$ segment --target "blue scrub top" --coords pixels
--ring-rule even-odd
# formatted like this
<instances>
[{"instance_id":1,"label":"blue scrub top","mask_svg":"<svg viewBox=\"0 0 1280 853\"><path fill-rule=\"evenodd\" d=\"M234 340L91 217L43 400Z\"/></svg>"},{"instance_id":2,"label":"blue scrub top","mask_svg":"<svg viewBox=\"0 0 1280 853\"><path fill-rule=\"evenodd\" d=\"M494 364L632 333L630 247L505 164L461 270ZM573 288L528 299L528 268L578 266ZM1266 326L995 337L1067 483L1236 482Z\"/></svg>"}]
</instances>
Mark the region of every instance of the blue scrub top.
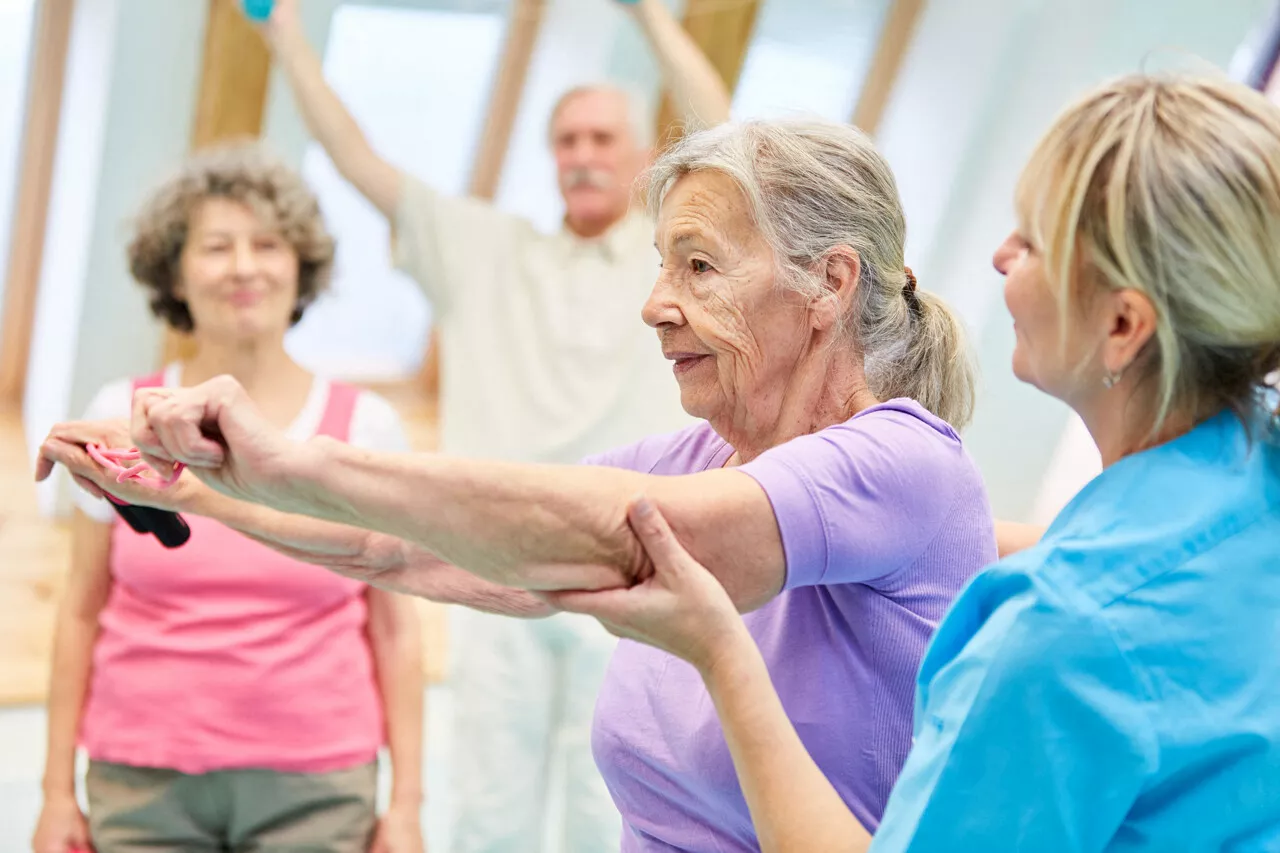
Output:
<instances>
[{"instance_id":1,"label":"blue scrub top","mask_svg":"<svg viewBox=\"0 0 1280 853\"><path fill-rule=\"evenodd\" d=\"M1240 419L1223 413L1172 442L1124 459L1105 470L1062 511L1038 546L1007 558L976 577L952 606L925 655L918 681L914 745L872 844L872 851L1147 851L1280 850L1280 448L1274 423L1258 413L1251 445Z\"/></svg>"}]
</instances>

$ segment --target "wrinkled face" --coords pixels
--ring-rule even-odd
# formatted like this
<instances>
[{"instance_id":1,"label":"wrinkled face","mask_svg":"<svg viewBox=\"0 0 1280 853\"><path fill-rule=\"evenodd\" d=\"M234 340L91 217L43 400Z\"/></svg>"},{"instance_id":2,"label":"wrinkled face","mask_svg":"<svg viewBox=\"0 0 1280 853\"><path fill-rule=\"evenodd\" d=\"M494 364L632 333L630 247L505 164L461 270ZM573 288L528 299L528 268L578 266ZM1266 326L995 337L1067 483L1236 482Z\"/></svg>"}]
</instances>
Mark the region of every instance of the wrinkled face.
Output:
<instances>
[{"instance_id":1,"label":"wrinkled face","mask_svg":"<svg viewBox=\"0 0 1280 853\"><path fill-rule=\"evenodd\" d=\"M656 244L663 260L659 277L642 313L646 323L658 330L664 354L673 361L685 411L712 422L723 433L725 427L748 431L767 427L780 409L790 377L812 340L810 314L804 297L777 286L774 255L751 218L748 202L734 181L720 172L706 171L683 175L665 196L656 225Z\"/></svg>"},{"instance_id":2,"label":"wrinkled face","mask_svg":"<svg viewBox=\"0 0 1280 853\"><path fill-rule=\"evenodd\" d=\"M559 185L566 205L566 217L570 226L585 233L595 234L626 214L630 202L632 185L644 167L647 153L638 143L632 127L626 98L620 93L608 91L586 91L570 98L562 104L552 123L551 144L557 167Z\"/></svg>"},{"instance_id":3,"label":"wrinkled face","mask_svg":"<svg viewBox=\"0 0 1280 853\"><path fill-rule=\"evenodd\" d=\"M293 247L276 228L263 222L249 206L234 200L214 197L202 201L191 214L186 241L180 259L180 280L177 296L188 304L197 337L244 340L283 335L287 331L298 297L299 258Z\"/></svg>"},{"instance_id":4,"label":"wrinkled face","mask_svg":"<svg viewBox=\"0 0 1280 853\"><path fill-rule=\"evenodd\" d=\"M1020 379L1055 397L1074 405L1096 394L1104 371L1099 357L1106 337L1106 319L1085 306L1073 304L1069 310L1065 328L1058 295L1048 276L1042 251L1020 233L1014 232L999 246L993 258L994 267L1005 277L1004 298L1013 320L1016 342L1012 359L1013 373Z\"/></svg>"}]
</instances>

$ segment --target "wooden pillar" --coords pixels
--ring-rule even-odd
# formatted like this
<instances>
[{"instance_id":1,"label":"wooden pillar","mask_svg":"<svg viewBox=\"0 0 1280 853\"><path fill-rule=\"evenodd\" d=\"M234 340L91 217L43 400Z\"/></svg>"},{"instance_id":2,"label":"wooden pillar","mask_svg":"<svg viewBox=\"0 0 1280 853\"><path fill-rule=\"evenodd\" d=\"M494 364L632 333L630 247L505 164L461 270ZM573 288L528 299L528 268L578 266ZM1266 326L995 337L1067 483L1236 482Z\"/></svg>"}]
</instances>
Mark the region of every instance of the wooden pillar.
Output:
<instances>
[{"instance_id":1,"label":"wooden pillar","mask_svg":"<svg viewBox=\"0 0 1280 853\"><path fill-rule=\"evenodd\" d=\"M0 404L22 405L45 239L45 232L60 119L64 77L75 0L41 0L37 6L27 89L28 95L19 160L19 178L14 201L0 340Z\"/></svg>"},{"instance_id":2,"label":"wooden pillar","mask_svg":"<svg viewBox=\"0 0 1280 853\"><path fill-rule=\"evenodd\" d=\"M492 199L497 190L529 67L546 6L545 0L514 0L503 51L490 96L486 120L480 136L480 147L474 162L469 192L478 198Z\"/></svg>"},{"instance_id":3,"label":"wooden pillar","mask_svg":"<svg viewBox=\"0 0 1280 853\"><path fill-rule=\"evenodd\" d=\"M925 4L925 0L894 0L886 16L876 50L869 67L851 120L852 124L871 136L875 134L890 96L906 52Z\"/></svg>"},{"instance_id":4,"label":"wooden pillar","mask_svg":"<svg viewBox=\"0 0 1280 853\"><path fill-rule=\"evenodd\" d=\"M475 157L469 189L470 195L490 200L496 194L530 63L546 7L546 0L515 0L512 6L504 48L490 96L486 120L480 136L480 148ZM419 381L424 392L433 400L438 399L440 376L440 350L438 333L433 328L419 375Z\"/></svg>"},{"instance_id":5,"label":"wooden pillar","mask_svg":"<svg viewBox=\"0 0 1280 853\"><path fill-rule=\"evenodd\" d=\"M206 28L203 61L192 136L192 150L227 141L260 135L268 90L271 61L269 50L259 34L239 10L237 0L208 0L209 11ZM163 363L189 356L193 345L190 336L170 331L165 335Z\"/></svg>"},{"instance_id":6,"label":"wooden pillar","mask_svg":"<svg viewBox=\"0 0 1280 853\"><path fill-rule=\"evenodd\" d=\"M730 92L734 91L750 44L761 0L745 0L728 4L722 0L688 0L683 20L684 27L720 74ZM656 137L659 147L664 147L682 136L681 118L675 108L669 94L664 94L658 112Z\"/></svg>"}]
</instances>

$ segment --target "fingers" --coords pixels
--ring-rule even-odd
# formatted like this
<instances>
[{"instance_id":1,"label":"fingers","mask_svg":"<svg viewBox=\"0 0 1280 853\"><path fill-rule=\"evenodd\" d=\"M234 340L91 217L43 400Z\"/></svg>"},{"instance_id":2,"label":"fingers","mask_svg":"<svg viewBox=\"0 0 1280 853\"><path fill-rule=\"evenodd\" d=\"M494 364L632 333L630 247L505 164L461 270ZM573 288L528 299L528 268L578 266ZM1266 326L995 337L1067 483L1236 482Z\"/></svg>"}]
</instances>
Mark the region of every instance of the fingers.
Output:
<instances>
[{"instance_id":1,"label":"fingers","mask_svg":"<svg viewBox=\"0 0 1280 853\"><path fill-rule=\"evenodd\" d=\"M223 459L223 451L221 445L202 434L203 424L212 420L207 412L210 399L196 395L184 395L155 401L149 408L148 420L168 459L202 467L217 467ZM165 476L172 474L170 466L157 470Z\"/></svg>"},{"instance_id":2,"label":"fingers","mask_svg":"<svg viewBox=\"0 0 1280 853\"><path fill-rule=\"evenodd\" d=\"M120 420L109 421L82 421L59 423L52 428L38 455L35 471L35 479L38 483L48 478L57 464L64 464L75 473L84 473L88 470L96 470L89 467L92 461L80 449L92 442L108 448L122 447L128 440L127 422Z\"/></svg>"},{"instance_id":3,"label":"fingers","mask_svg":"<svg viewBox=\"0 0 1280 853\"><path fill-rule=\"evenodd\" d=\"M628 517L631 526L658 571L672 571L694 562L692 558L676 538L666 520L653 503L642 495L632 501L628 509Z\"/></svg>"},{"instance_id":4,"label":"fingers","mask_svg":"<svg viewBox=\"0 0 1280 853\"><path fill-rule=\"evenodd\" d=\"M44 479L52 469L54 465L61 464L74 474L89 476L96 472L97 466L89 457L81 445L50 437L41 446L37 466L37 479Z\"/></svg>"},{"instance_id":5,"label":"fingers","mask_svg":"<svg viewBox=\"0 0 1280 853\"><path fill-rule=\"evenodd\" d=\"M57 464L61 464L70 472L75 483L91 495L100 498L106 497L106 493L99 481L104 477L102 471L79 443L75 443L56 438L49 438L41 447L37 463L36 478L38 482L47 478Z\"/></svg>"},{"instance_id":6,"label":"fingers","mask_svg":"<svg viewBox=\"0 0 1280 853\"><path fill-rule=\"evenodd\" d=\"M143 459L154 469L163 474L170 470L169 465L173 460L167 454L149 420L151 406L165 396L160 389L139 389L134 395L132 402L130 424L130 439L133 445L141 451Z\"/></svg>"},{"instance_id":7,"label":"fingers","mask_svg":"<svg viewBox=\"0 0 1280 853\"><path fill-rule=\"evenodd\" d=\"M42 482L47 479L54 469L56 462L50 457L45 455L43 445L37 459L35 471L35 482Z\"/></svg>"},{"instance_id":8,"label":"fingers","mask_svg":"<svg viewBox=\"0 0 1280 853\"><path fill-rule=\"evenodd\" d=\"M81 488L88 493L97 498L106 498L108 494L93 481L79 474L72 474L73 481Z\"/></svg>"},{"instance_id":9,"label":"fingers","mask_svg":"<svg viewBox=\"0 0 1280 853\"><path fill-rule=\"evenodd\" d=\"M95 443L107 448L123 448L129 444L129 421L122 419L96 421L73 421L56 424L50 431L49 437L82 445Z\"/></svg>"},{"instance_id":10,"label":"fingers","mask_svg":"<svg viewBox=\"0 0 1280 853\"><path fill-rule=\"evenodd\" d=\"M224 462L225 451L221 443L214 438L219 434L213 425L217 423L220 412L234 401L240 386L227 378L218 378L199 386L175 392L171 389L143 389L135 393L131 423L131 440L140 451L144 460L163 476L171 476L173 462L182 462L193 467L218 467Z\"/></svg>"},{"instance_id":11,"label":"fingers","mask_svg":"<svg viewBox=\"0 0 1280 853\"><path fill-rule=\"evenodd\" d=\"M541 591L537 596L559 610L593 616L605 623L611 622L626 612L628 599L635 594L633 589L616 588L596 591Z\"/></svg>"}]
</instances>

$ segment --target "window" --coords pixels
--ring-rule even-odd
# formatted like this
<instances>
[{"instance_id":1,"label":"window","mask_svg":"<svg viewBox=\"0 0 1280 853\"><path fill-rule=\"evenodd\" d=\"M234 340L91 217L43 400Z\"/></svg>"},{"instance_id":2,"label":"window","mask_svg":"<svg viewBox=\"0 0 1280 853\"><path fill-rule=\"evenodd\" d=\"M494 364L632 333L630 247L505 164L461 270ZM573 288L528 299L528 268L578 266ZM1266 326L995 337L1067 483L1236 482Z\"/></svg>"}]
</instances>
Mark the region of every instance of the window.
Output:
<instances>
[{"instance_id":1,"label":"window","mask_svg":"<svg viewBox=\"0 0 1280 853\"><path fill-rule=\"evenodd\" d=\"M503 10L491 2L481 11L342 5L333 16L324 63L327 77L379 153L399 167L445 193L462 193L466 190L478 136L483 125L493 71L502 46L506 22ZM388 225L382 216L340 177L326 154L313 142L303 159L302 172L317 193L338 247L333 289L316 303L289 337L288 346L294 357L313 370L354 380L394 380L413 374L425 351L431 316L430 307L415 282L391 268Z\"/></svg>"},{"instance_id":2,"label":"window","mask_svg":"<svg viewBox=\"0 0 1280 853\"><path fill-rule=\"evenodd\" d=\"M732 111L734 119L781 117L791 115L814 115L840 122L849 121L873 55L889 5L888 0L764 0L735 92Z\"/></svg>"}]
</instances>

